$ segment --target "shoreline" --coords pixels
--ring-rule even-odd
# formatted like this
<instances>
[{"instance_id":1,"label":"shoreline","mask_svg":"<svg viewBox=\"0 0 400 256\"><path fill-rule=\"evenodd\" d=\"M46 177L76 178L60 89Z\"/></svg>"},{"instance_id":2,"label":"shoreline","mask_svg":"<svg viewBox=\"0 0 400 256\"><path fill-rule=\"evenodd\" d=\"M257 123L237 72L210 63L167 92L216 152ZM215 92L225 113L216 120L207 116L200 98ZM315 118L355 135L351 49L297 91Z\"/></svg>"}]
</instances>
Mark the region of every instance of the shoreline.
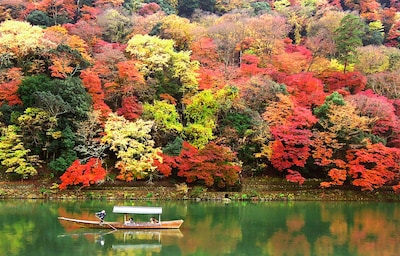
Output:
<instances>
[{"instance_id":1,"label":"shoreline","mask_svg":"<svg viewBox=\"0 0 400 256\"><path fill-rule=\"evenodd\" d=\"M281 179L248 178L243 181L241 191L212 191L200 186L188 187L185 183L177 184L172 184L167 182L157 183L151 185L147 185L132 183L132 186L111 183L80 189L79 187L60 191L56 186L52 188L52 184L41 181L0 182L0 199L37 199L60 200L183 200L206 201L253 201L257 202L276 201L360 201L383 202L400 202L400 194L397 194L388 188L383 188L372 191L360 191L353 187L349 188L336 188L322 189L317 185L318 181L309 181L302 185L294 184Z\"/></svg>"}]
</instances>

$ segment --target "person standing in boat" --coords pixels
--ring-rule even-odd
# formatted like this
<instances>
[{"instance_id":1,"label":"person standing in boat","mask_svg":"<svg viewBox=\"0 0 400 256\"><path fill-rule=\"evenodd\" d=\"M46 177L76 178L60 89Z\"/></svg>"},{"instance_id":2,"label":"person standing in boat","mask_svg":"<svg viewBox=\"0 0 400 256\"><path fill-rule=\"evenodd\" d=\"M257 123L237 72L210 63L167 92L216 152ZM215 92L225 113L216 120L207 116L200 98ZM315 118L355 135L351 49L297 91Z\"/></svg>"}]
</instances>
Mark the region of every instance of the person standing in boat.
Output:
<instances>
[{"instance_id":1,"label":"person standing in boat","mask_svg":"<svg viewBox=\"0 0 400 256\"><path fill-rule=\"evenodd\" d=\"M103 211L97 212L95 215L102 221L100 222L104 222L104 217L105 219L106 214L105 210L101 210Z\"/></svg>"}]
</instances>

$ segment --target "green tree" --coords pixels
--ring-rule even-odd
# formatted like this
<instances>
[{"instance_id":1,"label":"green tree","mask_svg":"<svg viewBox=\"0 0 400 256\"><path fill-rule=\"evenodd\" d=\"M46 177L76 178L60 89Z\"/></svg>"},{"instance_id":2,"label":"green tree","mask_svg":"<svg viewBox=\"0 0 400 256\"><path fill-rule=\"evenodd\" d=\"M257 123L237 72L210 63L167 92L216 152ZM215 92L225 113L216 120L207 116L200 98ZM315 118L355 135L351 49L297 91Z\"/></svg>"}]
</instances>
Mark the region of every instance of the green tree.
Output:
<instances>
[{"instance_id":1,"label":"green tree","mask_svg":"<svg viewBox=\"0 0 400 256\"><path fill-rule=\"evenodd\" d=\"M64 80L56 79L52 81L52 86L50 92L55 95L61 98L64 102L70 106L69 110L70 111L66 112L65 118L72 122L79 121L87 119L87 115L91 108L91 104L92 102L91 98L85 89L80 79L76 77L69 77Z\"/></svg>"},{"instance_id":2,"label":"green tree","mask_svg":"<svg viewBox=\"0 0 400 256\"><path fill-rule=\"evenodd\" d=\"M188 141L193 145L200 148L204 147L210 140L214 138L213 133L213 129L215 129L217 116L216 116L220 106L216 98L210 90L204 90L195 95L191 98L191 102L186 108L184 113L187 120L187 125L184 130L184 133Z\"/></svg>"},{"instance_id":3,"label":"green tree","mask_svg":"<svg viewBox=\"0 0 400 256\"><path fill-rule=\"evenodd\" d=\"M163 149L163 154L165 154L169 156L178 156L180 153L182 149L182 147L184 140L180 137L176 137L173 141L167 144Z\"/></svg>"},{"instance_id":4,"label":"green tree","mask_svg":"<svg viewBox=\"0 0 400 256\"><path fill-rule=\"evenodd\" d=\"M78 158L77 153L74 149L76 145L76 135L68 125L66 128L62 130L61 135L57 140L53 140L47 151L56 152L52 154L58 157L49 163L49 167L54 171L60 173L65 172L70 165Z\"/></svg>"},{"instance_id":5,"label":"green tree","mask_svg":"<svg viewBox=\"0 0 400 256\"><path fill-rule=\"evenodd\" d=\"M124 9L128 10L130 14L131 14L139 10L142 5L142 1L140 0L125 0L123 5Z\"/></svg>"},{"instance_id":6,"label":"green tree","mask_svg":"<svg viewBox=\"0 0 400 256\"><path fill-rule=\"evenodd\" d=\"M47 76L41 75L37 75L39 76L30 76L26 77L22 80L21 84L18 88L18 93L23 103L24 107L33 107L35 104L36 100L35 96L35 92L40 91L50 91L52 86L51 80Z\"/></svg>"},{"instance_id":7,"label":"green tree","mask_svg":"<svg viewBox=\"0 0 400 256\"><path fill-rule=\"evenodd\" d=\"M314 110L314 114L318 117L322 119L326 119L330 108L333 105L344 106L346 103L342 95L337 92L333 92L331 95L327 96L324 103L318 107L317 106Z\"/></svg>"},{"instance_id":8,"label":"green tree","mask_svg":"<svg viewBox=\"0 0 400 256\"><path fill-rule=\"evenodd\" d=\"M269 3L267 2L253 2L252 4L251 2L251 6L254 10L254 13L258 15L259 14L265 13L270 11L271 9L271 7Z\"/></svg>"},{"instance_id":9,"label":"green tree","mask_svg":"<svg viewBox=\"0 0 400 256\"><path fill-rule=\"evenodd\" d=\"M55 117L68 119L72 121L80 121L86 119L91 106L91 98L84 88L80 79L75 77L69 77L64 80L57 79L51 80L48 77L41 75L36 76L26 77L22 82L18 89L18 92L25 108L34 107L38 107L50 113ZM62 114L62 117L58 117Z\"/></svg>"},{"instance_id":10,"label":"green tree","mask_svg":"<svg viewBox=\"0 0 400 256\"><path fill-rule=\"evenodd\" d=\"M253 122L252 118L247 113L229 112L223 120L222 123L226 126L232 126L240 136L243 136L246 131L252 126Z\"/></svg>"},{"instance_id":11,"label":"green tree","mask_svg":"<svg viewBox=\"0 0 400 256\"><path fill-rule=\"evenodd\" d=\"M64 80L57 79L51 80L47 77L43 76L32 76L24 79L18 91L24 106L27 107L23 114L18 117L17 125L21 127L21 131L25 145L29 146L33 153L40 155L42 159L48 162L51 169L57 172L64 172L77 157L77 153L74 149L79 143L76 136L77 124L87 119L91 104L91 100L88 94L85 90L80 79L75 77L69 77Z\"/></svg>"},{"instance_id":12,"label":"green tree","mask_svg":"<svg viewBox=\"0 0 400 256\"><path fill-rule=\"evenodd\" d=\"M103 37L106 41L111 42L125 42L126 37L129 33L132 24L130 19L121 13L114 9L107 9L104 13L98 16L98 25L104 29L103 33Z\"/></svg>"},{"instance_id":13,"label":"green tree","mask_svg":"<svg viewBox=\"0 0 400 256\"><path fill-rule=\"evenodd\" d=\"M47 13L44 12L39 10L34 10L27 16L26 20L33 25L43 26L47 27L52 25L51 22L51 20Z\"/></svg>"},{"instance_id":14,"label":"green tree","mask_svg":"<svg viewBox=\"0 0 400 256\"><path fill-rule=\"evenodd\" d=\"M365 34L365 25L360 17L352 14L348 14L341 20L340 25L335 31L335 39L337 51L337 57L340 62L344 65L344 74L349 64L355 63L356 59L356 48L363 45L362 41Z\"/></svg>"},{"instance_id":15,"label":"green tree","mask_svg":"<svg viewBox=\"0 0 400 256\"><path fill-rule=\"evenodd\" d=\"M375 45L382 45L385 35L384 31L384 27L381 21L372 21L374 22L370 22L366 28L366 35L364 39L363 37L363 44L366 45L372 44Z\"/></svg>"},{"instance_id":16,"label":"green tree","mask_svg":"<svg viewBox=\"0 0 400 256\"><path fill-rule=\"evenodd\" d=\"M161 8L167 15L174 14L177 12L176 5L176 3L179 1L177 0L144 0L145 3L149 3L154 2L158 4Z\"/></svg>"},{"instance_id":17,"label":"green tree","mask_svg":"<svg viewBox=\"0 0 400 256\"><path fill-rule=\"evenodd\" d=\"M182 134L183 126L180 122L180 117L174 105L163 100L164 101L156 101L152 104L146 103L143 106L144 111L141 117L148 120L154 120L155 124L157 127L157 131L154 132L153 135L158 144L166 145L170 139Z\"/></svg>"},{"instance_id":18,"label":"green tree","mask_svg":"<svg viewBox=\"0 0 400 256\"><path fill-rule=\"evenodd\" d=\"M199 8L199 0L180 0L179 2L178 9L178 13L180 16L189 17L193 14L194 10Z\"/></svg>"},{"instance_id":19,"label":"green tree","mask_svg":"<svg viewBox=\"0 0 400 256\"><path fill-rule=\"evenodd\" d=\"M45 109L53 116L56 117L59 115L66 113L71 109L71 106L67 103L58 95L54 95L53 93L46 91L38 91L34 93L35 99L35 100L40 108Z\"/></svg>"},{"instance_id":20,"label":"green tree","mask_svg":"<svg viewBox=\"0 0 400 256\"><path fill-rule=\"evenodd\" d=\"M170 131L172 130L177 132L181 132L183 127L179 120L180 118L178 114L174 105L165 101L155 101L153 104L145 103L143 107L144 108L144 112L142 117L147 117L147 119L153 119L155 122L158 128L166 131Z\"/></svg>"}]
</instances>

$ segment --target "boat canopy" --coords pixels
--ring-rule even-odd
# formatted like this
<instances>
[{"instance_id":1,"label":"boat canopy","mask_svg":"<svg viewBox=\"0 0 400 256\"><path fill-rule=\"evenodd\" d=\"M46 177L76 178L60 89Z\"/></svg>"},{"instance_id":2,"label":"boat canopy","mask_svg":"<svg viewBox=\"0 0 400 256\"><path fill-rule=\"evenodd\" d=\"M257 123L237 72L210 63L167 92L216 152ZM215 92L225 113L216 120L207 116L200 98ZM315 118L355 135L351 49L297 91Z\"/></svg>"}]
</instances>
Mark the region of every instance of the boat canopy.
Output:
<instances>
[{"instance_id":1,"label":"boat canopy","mask_svg":"<svg viewBox=\"0 0 400 256\"><path fill-rule=\"evenodd\" d=\"M162 207L148 207L130 206L114 206L113 211L113 213L133 214L162 214Z\"/></svg>"}]
</instances>

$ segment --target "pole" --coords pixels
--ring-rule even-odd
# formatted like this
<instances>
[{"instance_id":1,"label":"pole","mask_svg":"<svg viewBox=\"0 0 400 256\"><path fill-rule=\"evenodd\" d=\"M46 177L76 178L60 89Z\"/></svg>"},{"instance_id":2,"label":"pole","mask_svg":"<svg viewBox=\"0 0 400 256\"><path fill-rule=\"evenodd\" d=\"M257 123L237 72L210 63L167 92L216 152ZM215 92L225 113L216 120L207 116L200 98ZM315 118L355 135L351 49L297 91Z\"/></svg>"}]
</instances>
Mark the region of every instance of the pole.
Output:
<instances>
[{"instance_id":1,"label":"pole","mask_svg":"<svg viewBox=\"0 0 400 256\"><path fill-rule=\"evenodd\" d=\"M105 222L96 215L97 218L101 221L100 224L103 223L107 225L112 228L112 229L117 230L115 227L110 224Z\"/></svg>"}]
</instances>

